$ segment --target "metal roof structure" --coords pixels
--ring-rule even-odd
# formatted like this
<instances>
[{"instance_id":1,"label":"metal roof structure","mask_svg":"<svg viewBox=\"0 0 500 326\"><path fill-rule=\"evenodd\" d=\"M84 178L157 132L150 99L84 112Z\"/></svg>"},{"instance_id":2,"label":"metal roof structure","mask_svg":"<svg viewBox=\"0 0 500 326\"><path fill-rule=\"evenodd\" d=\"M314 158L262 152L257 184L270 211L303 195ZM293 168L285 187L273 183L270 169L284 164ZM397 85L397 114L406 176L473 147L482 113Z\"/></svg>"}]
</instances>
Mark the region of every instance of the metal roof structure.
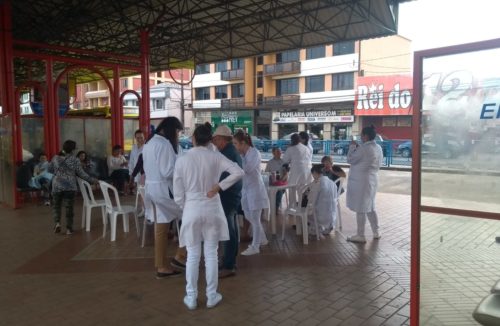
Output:
<instances>
[{"instance_id":1,"label":"metal roof structure","mask_svg":"<svg viewBox=\"0 0 500 326\"><path fill-rule=\"evenodd\" d=\"M404 0L308 0L304 1L286 0L206 0L202 1L180 0L123 0L117 1L95 0L17 0L12 2L12 14L14 45L16 49L26 50L71 57L89 59L89 53L68 52L61 47L123 55L120 64L127 63L127 56L139 57L141 44L139 31L149 30L150 62L152 71L183 66L235 58L239 58L347 40L363 39L395 34L397 30L398 4ZM49 48L40 47L33 49L21 41L53 45ZM110 59L99 55L98 59L104 62L116 63L116 56Z\"/></svg>"}]
</instances>

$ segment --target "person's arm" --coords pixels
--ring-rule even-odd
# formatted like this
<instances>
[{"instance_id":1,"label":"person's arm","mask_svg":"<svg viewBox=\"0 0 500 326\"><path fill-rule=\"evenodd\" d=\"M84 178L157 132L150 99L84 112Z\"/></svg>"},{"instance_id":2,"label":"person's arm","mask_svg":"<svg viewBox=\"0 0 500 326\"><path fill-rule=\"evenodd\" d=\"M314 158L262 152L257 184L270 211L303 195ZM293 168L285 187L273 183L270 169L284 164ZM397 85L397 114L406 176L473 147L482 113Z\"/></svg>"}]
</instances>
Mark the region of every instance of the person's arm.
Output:
<instances>
[{"instance_id":1,"label":"person's arm","mask_svg":"<svg viewBox=\"0 0 500 326\"><path fill-rule=\"evenodd\" d=\"M88 175L83 169L81 164L79 160L75 158L71 163L69 162L68 161L68 165L71 164L73 165L75 170L75 174L79 177L87 181L92 184L96 184L98 182L97 179L94 178Z\"/></svg>"},{"instance_id":2,"label":"person's arm","mask_svg":"<svg viewBox=\"0 0 500 326\"><path fill-rule=\"evenodd\" d=\"M364 152L361 145L356 144L352 143L349 148L349 150L347 156L347 163L352 164L356 164L358 163L362 160Z\"/></svg>"},{"instance_id":3,"label":"person's arm","mask_svg":"<svg viewBox=\"0 0 500 326\"><path fill-rule=\"evenodd\" d=\"M334 165L332 168L332 173L339 177L344 178L346 178L346 174L344 170L339 166Z\"/></svg>"},{"instance_id":4,"label":"person's arm","mask_svg":"<svg viewBox=\"0 0 500 326\"><path fill-rule=\"evenodd\" d=\"M133 175L133 173L137 164L138 158L136 147L134 146L131 151L130 154L128 165L129 173L131 175Z\"/></svg>"},{"instance_id":5,"label":"person's arm","mask_svg":"<svg viewBox=\"0 0 500 326\"><path fill-rule=\"evenodd\" d=\"M183 181L182 174L183 170L182 161L180 160L180 164L179 164L174 168L173 181L173 186L174 200L177 205L182 209L184 208L185 196L184 179Z\"/></svg>"},{"instance_id":6,"label":"person's arm","mask_svg":"<svg viewBox=\"0 0 500 326\"><path fill-rule=\"evenodd\" d=\"M291 162L291 154L292 148L293 147L289 146L283 155L282 159L284 164L290 164Z\"/></svg>"},{"instance_id":7,"label":"person's arm","mask_svg":"<svg viewBox=\"0 0 500 326\"><path fill-rule=\"evenodd\" d=\"M139 173L143 173L143 158L142 154L140 154L137 160L137 162L132 172L131 179L133 180Z\"/></svg>"},{"instance_id":8,"label":"person's arm","mask_svg":"<svg viewBox=\"0 0 500 326\"><path fill-rule=\"evenodd\" d=\"M238 165L237 163L233 162L225 157L220 153L218 159L219 170L219 174L222 174L222 172L226 172L230 174L224 179L214 186L207 194L208 197L211 198L217 194L221 190L226 190L243 177L245 173Z\"/></svg>"},{"instance_id":9,"label":"person's arm","mask_svg":"<svg viewBox=\"0 0 500 326\"><path fill-rule=\"evenodd\" d=\"M260 175L260 168L261 162L259 152L255 150L249 150L246 155L245 158L245 163L243 167L244 173L249 174L256 170Z\"/></svg>"},{"instance_id":10,"label":"person's arm","mask_svg":"<svg viewBox=\"0 0 500 326\"><path fill-rule=\"evenodd\" d=\"M160 146L155 146L155 148L158 152L158 167L160 174L162 178L169 179L173 178L175 164L176 158L175 153L169 141L167 141L166 145Z\"/></svg>"}]
</instances>

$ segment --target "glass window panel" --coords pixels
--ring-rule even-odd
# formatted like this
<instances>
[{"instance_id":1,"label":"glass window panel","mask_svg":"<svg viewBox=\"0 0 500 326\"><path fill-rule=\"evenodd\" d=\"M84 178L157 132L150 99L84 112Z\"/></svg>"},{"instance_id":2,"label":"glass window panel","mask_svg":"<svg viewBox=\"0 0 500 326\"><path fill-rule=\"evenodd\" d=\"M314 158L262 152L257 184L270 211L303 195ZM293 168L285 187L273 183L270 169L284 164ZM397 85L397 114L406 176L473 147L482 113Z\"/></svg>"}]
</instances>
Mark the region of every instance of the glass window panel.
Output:
<instances>
[{"instance_id":1,"label":"glass window panel","mask_svg":"<svg viewBox=\"0 0 500 326\"><path fill-rule=\"evenodd\" d=\"M324 75L320 75L322 76L313 76L307 77L305 78L306 86L306 93L313 92L323 92L325 88L324 81Z\"/></svg>"},{"instance_id":2,"label":"glass window panel","mask_svg":"<svg viewBox=\"0 0 500 326\"><path fill-rule=\"evenodd\" d=\"M312 59L321 58L325 57L325 46L323 45L321 46L319 46L306 49L306 59L308 60Z\"/></svg>"},{"instance_id":3,"label":"glass window panel","mask_svg":"<svg viewBox=\"0 0 500 326\"><path fill-rule=\"evenodd\" d=\"M107 156L111 154L112 143L111 142L111 119L84 119L85 141L85 147L84 149L95 162L97 167L97 172L101 178L107 178L107 164L106 160Z\"/></svg>"},{"instance_id":4,"label":"glass window panel","mask_svg":"<svg viewBox=\"0 0 500 326\"><path fill-rule=\"evenodd\" d=\"M342 42L334 43L333 46L333 54L334 56L338 55L342 55L355 53L355 42L353 41L345 41L347 42Z\"/></svg>"},{"instance_id":5,"label":"glass window panel","mask_svg":"<svg viewBox=\"0 0 500 326\"><path fill-rule=\"evenodd\" d=\"M220 86L216 86L215 89L215 98L218 99L223 99L227 98L227 85L224 85Z\"/></svg>"},{"instance_id":6,"label":"glass window panel","mask_svg":"<svg viewBox=\"0 0 500 326\"><path fill-rule=\"evenodd\" d=\"M201 65L197 65L195 69L197 75L198 74L205 74L210 73L210 65L208 64L199 64Z\"/></svg>"},{"instance_id":7,"label":"glass window panel","mask_svg":"<svg viewBox=\"0 0 500 326\"><path fill-rule=\"evenodd\" d=\"M0 202L6 203L14 207L14 193L12 190L14 183L14 169L15 165L13 161L12 134L13 135L11 115L6 115L4 116L0 116L0 183Z\"/></svg>"},{"instance_id":8,"label":"glass window panel","mask_svg":"<svg viewBox=\"0 0 500 326\"><path fill-rule=\"evenodd\" d=\"M427 205L461 209L495 212L500 211L496 205L500 191L500 127L500 66L490 64L500 57L500 49L496 49L423 59L422 109L421 113L422 123L421 155L422 173L422 205Z\"/></svg>"},{"instance_id":9,"label":"glass window panel","mask_svg":"<svg viewBox=\"0 0 500 326\"><path fill-rule=\"evenodd\" d=\"M231 86L231 90L232 98L244 97L244 84L242 83L238 84L232 84Z\"/></svg>"},{"instance_id":10,"label":"glass window panel","mask_svg":"<svg viewBox=\"0 0 500 326\"><path fill-rule=\"evenodd\" d=\"M62 144L67 140L72 140L76 142L77 150L84 150L86 151L84 127L85 119L83 118L65 118L59 120L60 128L60 142L61 140L60 148L62 148Z\"/></svg>"},{"instance_id":11,"label":"glass window panel","mask_svg":"<svg viewBox=\"0 0 500 326\"><path fill-rule=\"evenodd\" d=\"M208 87L204 87L200 88L195 88L195 99L198 100L209 100L210 98L210 88Z\"/></svg>"},{"instance_id":12,"label":"glass window panel","mask_svg":"<svg viewBox=\"0 0 500 326\"><path fill-rule=\"evenodd\" d=\"M352 72L348 72L344 73L332 74L332 90L346 90L353 89L354 87L354 73Z\"/></svg>"},{"instance_id":13,"label":"glass window panel","mask_svg":"<svg viewBox=\"0 0 500 326\"><path fill-rule=\"evenodd\" d=\"M244 69L244 59L233 59L231 62L231 69L235 70L238 69Z\"/></svg>"},{"instance_id":14,"label":"glass window panel","mask_svg":"<svg viewBox=\"0 0 500 326\"><path fill-rule=\"evenodd\" d=\"M289 94L298 94L299 90L298 83L298 78L289 78L291 79L286 79L276 80L277 96L279 96Z\"/></svg>"},{"instance_id":15,"label":"glass window panel","mask_svg":"<svg viewBox=\"0 0 500 326\"><path fill-rule=\"evenodd\" d=\"M488 295L492 286L498 279L498 258L500 254L500 245L495 243L495 237L500 235L500 221L422 212L421 217L420 296L420 320L422 325L479 325L473 320L472 313L483 297Z\"/></svg>"},{"instance_id":16,"label":"glass window panel","mask_svg":"<svg viewBox=\"0 0 500 326\"><path fill-rule=\"evenodd\" d=\"M124 119L123 124L124 122L123 128L124 126L124 152L128 155L132 148L132 145L135 144L135 139L134 137L135 131L139 129L139 123L138 119Z\"/></svg>"},{"instance_id":17,"label":"glass window panel","mask_svg":"<svg viewBox=\"0 0 500 326\"><path fill-rule=\"evenodd\" d=\"M264 72L260 71L258 72L257 73L257 88L262 88L263 86L263 73Z\"/></svg>"},{"instance_id":18,"label":"glass window panel","mask_svg":"<svg viewBox=\"0 0 500 326\"><path fill-rule=\"evenodd\" d=\"M227 61L220 61L222 62L217 62L215 65L215 71L218 72L229 70L227 68Z\"/></svg>"},{"instance_id":19,"label":"glass window panel","mask_svg":"<svg viewBox=\"0 0 500 326\"><path fill-rule=\"evenodd\" d=\"M34 117L30 118L24 117L21 120L21 137L23 149L31 154L36 157L40 152L44 151L44 127L43 118L39 117Z\"/></svg>"},{"instance_id":20,"label":"glass window panel","mask_svg":"<svg viewBox=\"0 0 500 326\"><path fill-rule=\"evenodd\" d=\"M296 49L297 50L292 50L286 51L279 53L276 55L276 59L277 63L282 63L295 61L299 61L300 59L300 50Z\"/></svg>"},{"instance_id":21,"label":"glass window panel","mask_svg":"<svg viewBox=\"0 0 500 326\"><path fill-rule=\"evenodd\" d=\"M263 56L258 56L257 59L257 65L263 65Z\"/></svg>"}]
</instances>

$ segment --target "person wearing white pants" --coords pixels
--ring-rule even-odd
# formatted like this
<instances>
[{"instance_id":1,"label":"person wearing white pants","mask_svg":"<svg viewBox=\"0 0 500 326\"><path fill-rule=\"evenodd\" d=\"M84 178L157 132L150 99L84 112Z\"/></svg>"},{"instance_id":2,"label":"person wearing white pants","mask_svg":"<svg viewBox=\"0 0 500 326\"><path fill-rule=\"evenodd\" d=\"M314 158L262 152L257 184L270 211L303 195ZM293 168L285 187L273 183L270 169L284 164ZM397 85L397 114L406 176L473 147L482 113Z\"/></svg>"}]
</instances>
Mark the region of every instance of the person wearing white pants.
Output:
<instances>
[{"instance_id":1,"label":"person wearing white pants","mask_svg":"<svg viewBox=\"0 0 500 326\"><path fill-rule=\"evenodd\" d=\"M347 207L356 213L357 221L357 234L347 238L348 241L359 243L366 243L365 226L367 216L371 226L374 239L378 239L382 236L379 231L378 217L375 211L375 196L377 191L378 181L378 172L383 159L383 154L381 146L374 141L376 134L374 126L362 128L361 138L363 143L360 145L353 141L350 146L347 158L350 168L347 185L346 203Z\"/></svg>"},{"instance_id":2,"label":"person wearing white pants","mask_svg":"<svg viewBox=\"0 0 500 326\"><path fill-rule=\"evenodd\" d=\"M220 200L219 191L227 189L243 177L244 172L236 163L231 161L217 151L213 151L207 147L212 137L210 126L202 125L195 129L193 139L194 147L178 159L175 166L173 185L175 202L183 208L182 221L179 239L179 247L187 247L186 280L186 295L184 299L184 303L188 309L192 310L197 308L199 265L202 242L204 243L204 252L206 272L206 292L208 308L214 308L222 299L222 295L217 292L218 280L218 265L217 250L219 241L229 240L229 234L227 220ZM219 177L225 172L230 174L219 183Z\"/></svg>"},{"instance_id":3,"label":"person wearing white pants","mask_svg":"<svg viewBox=\"0 0 500 326\"><path fill-rule=\"evenodd\" d=\"M249 135L240 130L233 136L233 143L238 151L243 157L243 169L245 173L243 179L242 196L241 203L246 218L252 226L252 244L245 250L241 254L246 256L260 254L260 245L267 245L268 243L261 221L261 217L263 210L270 207L268 195L260 172L261 158L259 151L252 146L251 139Z\"/></svg>"}]
</instances>

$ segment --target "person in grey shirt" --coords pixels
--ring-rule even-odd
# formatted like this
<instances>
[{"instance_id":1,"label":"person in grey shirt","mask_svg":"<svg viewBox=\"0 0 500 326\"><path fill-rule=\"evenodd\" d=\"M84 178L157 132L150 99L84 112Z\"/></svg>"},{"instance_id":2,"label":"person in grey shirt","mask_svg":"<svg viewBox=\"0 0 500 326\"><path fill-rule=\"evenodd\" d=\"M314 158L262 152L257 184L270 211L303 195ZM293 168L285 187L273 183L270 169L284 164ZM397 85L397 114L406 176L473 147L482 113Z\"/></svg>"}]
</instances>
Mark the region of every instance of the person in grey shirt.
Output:
<instances>
[{"instance_id":1,"label":"person in grey shirt","mask_svg":"<svg viewBox=\"0 0 500 326\"><path fill-rule=\"evenodd\" d=\"M282 155L281 149L278 147L273 147L272 150L273 158L269 160L266 166L265 172L276 172L278 176L283 176L283 168L284 162L281 158L281 153ZM281 207L280 206L284 192L284 190L281 190L276 193L276 208L277 210Z\"/></svg>"}]
</instances>

